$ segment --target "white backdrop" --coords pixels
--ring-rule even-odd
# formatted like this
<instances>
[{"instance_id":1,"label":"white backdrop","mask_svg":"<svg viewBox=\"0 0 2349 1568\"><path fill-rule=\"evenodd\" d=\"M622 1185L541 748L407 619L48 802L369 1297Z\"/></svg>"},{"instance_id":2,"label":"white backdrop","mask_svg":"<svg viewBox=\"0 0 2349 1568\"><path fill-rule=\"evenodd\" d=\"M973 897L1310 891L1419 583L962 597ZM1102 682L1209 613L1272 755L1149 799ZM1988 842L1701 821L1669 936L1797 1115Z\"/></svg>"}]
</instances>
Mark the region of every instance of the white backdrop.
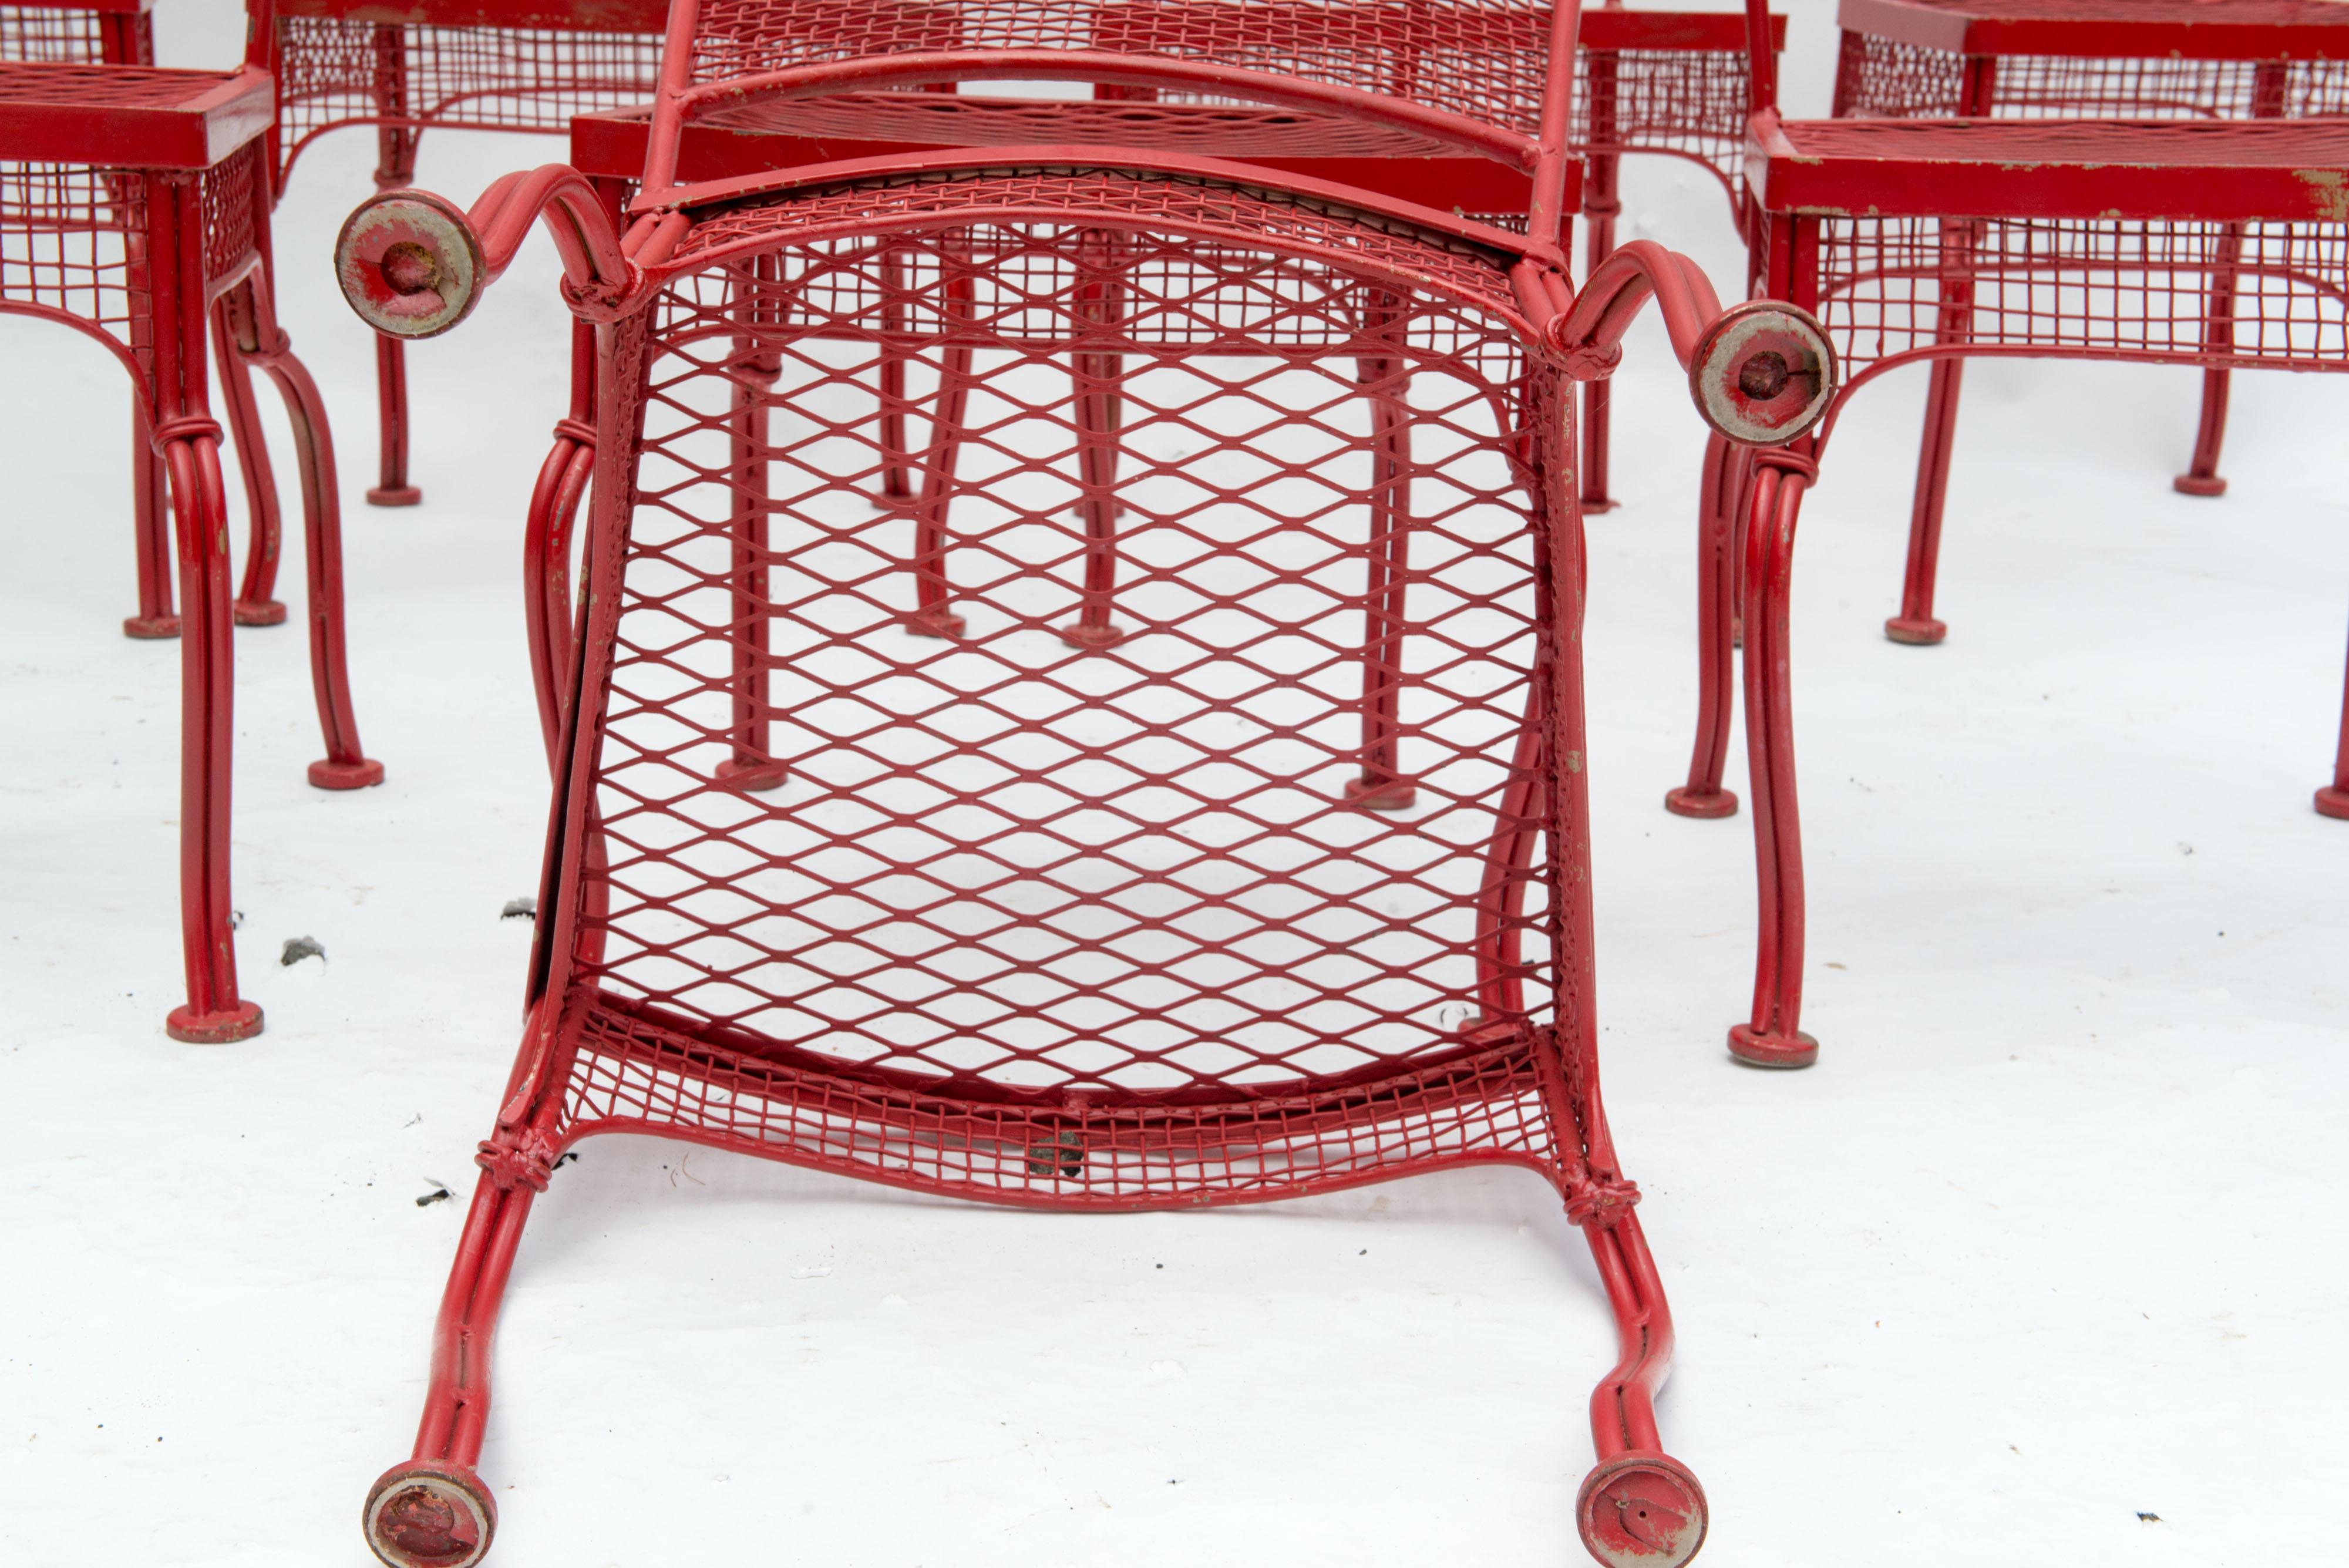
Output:
<instances>
[{"instance_id":1,"label":"white backdrop","mask_svg":"<svg viewBox=\"0 0 2349 1568\"><path fill-rule=\"evenodd\" d=\"M1791 1076L1734 1067L1721 1039L1746 1002L1754 913L1749 824L1670 817L1692 702L1692 465L1702 434L1659 333L1643 326L1619 381L1619 512L1594 520L1589 672L1603 1012L1613 1115L1681 1325L1665 1435L1712 1493L1712 1567L2116 1563L2223 1568L2318 1557L2349 1447L2338 1417L2349 1291L2337 1198L2349 1009L2349 828L2309 809L2330 760L2349 606L2348 380L2240 377L2222 501L2171 493L2192 436L2199 378L2184 370L1987 363L1971 370L1950 506L1940 649L1895 647L1877 628L1897 597L1923 372L1899 375L1857 404L1804 518L1794 629L1812 911L1808 1012L1823 1064ZM131 597L124 389L100 351L58 330L1 319L0 658L0 1088L15 1124L0 1157L0 1560L36 1567L359 1564L363 1490L411 1441L432 1314L513 1038L528 930L498 910L535 886L544 787L519 612L520 511L564 397L564 321L542 241L464 330L413 353L419 510L374 512L369 340L333 292L327 248L372 164L372 137L346 133L312 151L278 216L285 318L339 419L358 711L389 781L356 797L305 787L316 747L300 625L238 632L236 882L243 973L269 1031L230 1048L173 1044L177 648L119 636ZM502 1501L501 1568L785 1562L888 1568L1578 1563L1568 1507L1589 1455L1582 1405L1614 1353L1603 1297L1548 1190L1519 1173L1455 1175L1255 1211L1138 1218L1025 1216L908 1197L647 1139L593 1142L536 1212L511 1291L484 1472ZM1727 286L1742 275L1718 195L1692 170L1630 167L1630 229L1690 248ZM504 169L561 156L554 141L432 134L421 182L465 201ZM231 62L242 24L228 0L168 0L160 28L167 64ZM1824 113L1834 34L1825 0L1795 0L1788 106ZM308 934L327 960L281 968L281 943ZM460 1200L418 1208L430 1176Z\"/></svg>"}]
</instances>

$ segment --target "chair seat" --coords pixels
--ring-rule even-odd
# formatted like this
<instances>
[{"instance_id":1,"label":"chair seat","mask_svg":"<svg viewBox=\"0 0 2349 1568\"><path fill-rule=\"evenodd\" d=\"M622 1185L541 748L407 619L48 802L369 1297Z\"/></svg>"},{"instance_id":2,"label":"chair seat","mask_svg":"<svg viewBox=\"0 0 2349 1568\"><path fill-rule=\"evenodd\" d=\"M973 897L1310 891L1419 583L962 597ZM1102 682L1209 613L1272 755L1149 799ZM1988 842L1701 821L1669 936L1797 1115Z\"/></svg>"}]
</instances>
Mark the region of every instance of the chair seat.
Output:
<instances>
[{"instance_id":1,"label":"chair seat","mask_svg":"<svg viewBox=\"0 0 2349 1568\"><path fill-rule=\"evenodd\" d=\"M2349 59L2349 8L2333 0L1841 0L1837 23L1845 31L1934 50L1977 56L2112 57L2212 60Z\"/></svg>"},{"instance_id":2,"label":"chair seat","mask_svg":"<svg viewBox=\"0 0 2349 1568\"><path fill-rule=\"evenodd\" d=\"M2349 222L2349 121L2315 119L2252 121L1952 119L1949 120L1844 119L1785 121L1764 113L1749 126L1746 169L1749 183L1766 211L1854 217L1947 216L2241 222Z\"/></svg>"},{"instance_id":3,"label":"chair seat","mask_svg":"<svg viewBox=\"0 0 2349 1568\"><path fill-rule=\"evenodd\" d=\"M107 65L10 63L0 63L0 156L16 160L118 168L203 170L214 166L268 130L274 115L271 79L258 69L217 72Z\"/></svg>"}]
</instances>

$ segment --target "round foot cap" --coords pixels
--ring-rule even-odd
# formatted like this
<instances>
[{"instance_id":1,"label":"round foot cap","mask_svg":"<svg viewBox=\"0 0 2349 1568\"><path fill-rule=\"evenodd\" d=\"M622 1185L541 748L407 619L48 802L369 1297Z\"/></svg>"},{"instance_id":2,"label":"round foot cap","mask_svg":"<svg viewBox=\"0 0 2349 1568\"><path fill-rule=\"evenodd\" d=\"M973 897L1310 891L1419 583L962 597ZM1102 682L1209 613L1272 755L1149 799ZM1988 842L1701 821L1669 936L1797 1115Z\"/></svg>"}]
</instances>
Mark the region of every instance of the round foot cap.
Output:
<instances>
[{"instance_id":1,"label":"round foot cap","mask_svg":"<svg viewBox=\"0 0 2349 1568\"><path fill-rule=\"evenodd\" d=\"M1728 1034L1728 1049L1734 1058L1750 1065L1776 1069L1807 1068L1816 1062L1818 1047L1816 1038L1798 1030L1793 1036L1763 1034L1745 1023L1733 1026Z\"/></svg>"},{"instance_id":2,"label":"round foot cap","mask_svg":"<svg viewBox=\"0 0 2349 1568\"><path fill-rule=\"evenodd\" d=\"M326 790L351 790L380 784L386 775L381 762L362 758L352 762L317 761L308 765L307 779L312 786Z\"/></svg>"},{"instance_id":3,"label":"round foot cap","mask_svg":"<svg viewBox=\"0 0 2349 1568\"><path fill-rule=\"evenodd\" d=\"M1885 633L1889 639L1900 643L1917 646L1937 645L1945 639L1947 628L1943 622L1930 618L1915 618L1895 617L1885 621Z\"/></svg>"},{"instance_id":4,"label":"round foot cap","mask_svg":"<svg viewBox=\"0 0 2349 1568\"><path fill-rule=\"evenodd\" d=\"M469 1469L430 1461L411 1461L387 1471L372 1487L363 1511L363 1529L368 1545L388 1568L471 1568L485 1556L495 1530L495 1506L490 1492Z\"/></svg>"},{"instance_id":5,"label":"round foot cap","mask_svg":"<svg viewBox=\"0 0 2349 1568\"><path fill-rule=\"evenodd\" d=\"M257 1003L243 1000L227 1009L200 1014L185 1005L173 1009L166 1020L167 1036L182 1043L204 1044L228 1044L250 1038L264 1032L264 1012Z\"/></svg>"},{"instance_id":6,"label":"round foot cap","mask_svg":"<svg viewBox=\"0 0 2349 1568\"><path fill-rule=\"evenodd\" d=\"M1125 628L1115 625L1093 627L1076 622L1056 628L1061 639L1071 648L1099 649L1111 647L1122 642L1129 634Z\"/></svg>"},{"instance_id":7,"label":"round foot cap","mask_svg":"<svg viewBox=\"0 0 2349 1568\"><path fill-rule=\"evenodd\" d=\"M2199 475L2189 472L2173 478L2173 488L2177 493L2199 497L2218 497L2225 493L2228 483L2225 478L2215 475Z\"/></svg>"},{"instance_id":8,"label":"round foot cap","mask_svg":"<svg viewBox=\"0 0 2349 1568\"><path fill-rule=\"evenodd\" d=\"M1669 790L1663 801L1668 811L1687 817L1701 819L1724 818L1735 815L1739 807L1739 798L1733 791L1718 788L1708 791L1699 791L1684 785Z\"/></svg>"},{"instance_id":9,"label":"round foot cap","mask_svg":"<svg viewBox=\"0 0 2349 1568\"><path fill-rule=\"evenodd\" d=\"M1619 504L1610 496L1582 497L1578 504L1580 511L1586 515L1602 514L1617 509Z\"/></svg>"},{"instance_id":10,"label":"round foot cap","mask_svg":"<svg viewBox=\"0 0 2349 1568\"><path fill-rule=\"evenodd\" d=\"M771 790L781 786L788 779L789 772L786 764L770 760L747 761L730 759L719 763L714 771L717 781L734 788L753 791Z\"/></svg>"},{"instance_id":11,"label":"round foot cap","mask_svg":"<svg viewBox=\"0 0 2349 1568\"><path fill-rule=\"evenodd\" d=\"M232 615L234 624L242 626L271 626L283 624L287 618L287 610L283 602L274 600L251 601L236 600L232 605Z\"/></svg>"},{"instance_id":12,"label":"round foot cap","mask_svg":"<svg viewBox=\"0 0 2349 1568\"><path fill-rule=\"evenodd\" d=\"M2349 788L2333 786L2318 790L2314 795L2315 809L2323 815L2340 819L2349 819Z\"/></svg>"},{"instance_id":13,"label":"round foot cap","mask_svg":"<svg viewBox=\"0 0 2349 1568\"><path fill-rule=\"evenodd\" d=\"M408 507L420 504L421 493L419 488L410 485L389 487L373 487L367 492L366 498L369 504L380 507Z\"/></svg>"},{"instance_id":14,"label":"round foot cap","mask_svg":"<svg viewBox=\"0 0 2349 1568\"><path fill-rule=\"evenodd\" d=\"M1389 811L1406 809L1415 803L1415 784L1409 780L1386 779L1374 781L1357 778L1347 782L1343 789L1343 797L1349 804L1366 810Z\"/></svg>"},{"instance_id":15,"label":"round foot cap","mask_svg":"<svg viewBox=\"0 0 2349 1568\"><path fill-rule=\"evenodd\" d=\"M165 639L177 638L181 633L181 618L175 614L155 617L127 617L122 624L124 636L137 639Z\"/></svg>"},{"instance_id":16,"label":"round foot cap","mask_svg":"<svg viewBox=\"0 0 2349 1568\"><path fill-rule=\"evenodd\" d=\"M1601 1463L1585 1479L1577 1501L1577 1525L1582 1540L1593 1557L1609 1568L1679 1568L1695 1556L1707 1532L1707 1507L1702 1488L1685 1466L1662 1453L1630 1451Z\"/></svg>"}]
</instances>

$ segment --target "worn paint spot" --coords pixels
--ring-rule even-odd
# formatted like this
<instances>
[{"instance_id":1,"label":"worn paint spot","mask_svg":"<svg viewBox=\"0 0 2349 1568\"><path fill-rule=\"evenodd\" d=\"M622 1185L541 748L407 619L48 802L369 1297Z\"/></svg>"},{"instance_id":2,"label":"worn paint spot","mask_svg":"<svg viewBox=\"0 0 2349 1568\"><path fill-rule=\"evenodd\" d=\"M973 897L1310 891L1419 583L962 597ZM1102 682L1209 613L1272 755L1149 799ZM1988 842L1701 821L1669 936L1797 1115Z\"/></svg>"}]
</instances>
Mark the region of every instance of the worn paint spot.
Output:
<instances>
[{"instance_id":1,"label":"worn paint spot","mask_svg":"<svg viewBox=\"0 0 2349 1568\"><path fill-rule=\"evenodd\" d=\"M2294 176L2310 190L2313 199L2318 203L2322 217L2335 221L2349 220L2349 174L2340 170L2299 170Z\"/></svg>"}]
</instances>

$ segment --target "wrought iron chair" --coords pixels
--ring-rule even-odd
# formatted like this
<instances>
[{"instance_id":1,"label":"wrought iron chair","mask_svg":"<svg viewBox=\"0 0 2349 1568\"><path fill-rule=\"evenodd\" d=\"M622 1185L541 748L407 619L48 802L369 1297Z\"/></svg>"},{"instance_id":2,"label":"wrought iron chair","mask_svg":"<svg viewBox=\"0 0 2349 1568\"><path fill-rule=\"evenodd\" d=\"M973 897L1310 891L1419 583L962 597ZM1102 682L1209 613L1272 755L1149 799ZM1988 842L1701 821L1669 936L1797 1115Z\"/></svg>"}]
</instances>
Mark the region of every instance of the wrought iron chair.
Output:
<instances>
[{"instance_id":1,"label":"wrought iron chair","mask_svg":"<svg viewBox=\"0 0 2349 1568\"><path fill-rule=\"evenodd\" d=\"M166 1023L173 1038L197 1042L237 1040L260 1031L260 1009L239 996L230 925L229 880L232 670L224 490L205 373L208 329L247 487L274 514L274 481L253 402L251 371L264 369L282 394L295 434L305 521L312 668L327 756L308 769L312 784L345 790L380 782L382 766L364 756L353 714L344 650L339 528L330 433L315 386L275 322L269 275L268 184L263 138L270 115L270 81L257 67L213 73L119 65L0 63L0 310L74 327L113 351L133 380L141 459L139 470L141 616L133 634L181 636L183 676L181 896L189 1001ZM166 477L177 525L181 610L173 618L160 486ZM239 600L238 619L284 618L283 606Z\"/></svg>"},{"instance_id":2,"label":"wrought iron chair","mask_svg":"<svg viewBox=\"0 0 2349 1568\"><path fill-rule=\"evenodd\" d=\"M2329 0L1844 0L1834 112L1839 117L2196 119L2303 118L2349 114L2349 9ZM2190 468L2173 481L2180 493L2216 497L2226 489L2218 469L2229 404L2229 369L2205 368L2201 410ZM1936 361L1929 399L1929 438L1946 449L1954 423L1961 359ZM1894 641L1938 641L1940 625L1923 615L1888 623ZM1938 511L1916 520L1912 536L1930 549L1940 527Z\"/></svg>"},{"instance_id":3,"label":"wrought iron chair","mask_svg":"<svg viewBox=\"0 0 2349 1568\"><path fill-rule=\"evenodd\" d=\"M1709 454L1700 588L1702 701L1690 779L1667 802L1683 815L1728 815L1737 799L1720 784L1729 727L1732 597L1742 609L1746 729L1762 909L1754 1012L1729 1033L1732 1054L1758 1065L1806 1066L1817 1045L1800 1027L1805 900L1793 756L1787 605L1799 502L1840 410L1857 391L1899 365L1985 356L2065 357L2232 369L2349 370L2349 233L2334 194L2349 173L2349 123L2327 119L2224 120L1868 119L1785 120L1776 114L1768 54L1755 50L1756 113L1747 153L1748 205L1764 296L1817 312L1841 357L1842 389L1814 434L1749 462L1718 441ZM1899 630L1930 641L1934 539L1914 540ZM1920 516L1939 520L1950 448L1931 424L1920 463ZM2333 784L2315 795L2321 813L2349 817L2349 707Z\"/></svg>"},{"instance_id":4,"label":"wrought iron chair","mask_svg":"<svg viewBox=\"0 0 2349 1568\"><path fill-rule=\"evenodd\" d=\"M557 780L525 1036L449 1282L418 1445L369 1494L367 1539L394 1568L469 1568L489 1549L495 1507L475 1471L488 1407L486 1349L523 1222L565 1147L599 1131L647 1130L905 1187L1000 1203L1105 1210L1264 1200L1474 1161L1519 1164L1555 1184L1594 1249L1622 1338L1591 1407L1599 1463L1580 1490L1577 1527L1602 1563L1673 1568L1702 1540L1702 1492L1660 1445L1652 1403L1671 1345L1667 1312L1597 1096L1578 629L1583 571L1572 465L1573 380L1609 373L1630 319L1654 295L1710 419L1750 441L1779 440L1825 407L1815 326L1767 304L1718 317L1702 274L1652 243L1624 246L1577 293L1568 279L1572 7L1464 4L1370 13L1266 4L1123 52L1086 47L1092 4L964 6L953 47L898 48L938 10L786 0L680 0L624 234L603 191L566 166L502 179L467 213L425 193L383 193L354 213L336 248L346 296L378 330L422 337L455 325L543 216L565 262L564 296L592 337L592 511L579 622L542 628L564 675L549 712ZM698 179L683 171L701 132L782 101L819 113L839 93L1008 78L1077 80L1309 112L1493 159L1531 182L1524 234L1257 165L1098 143L929 151ZM1523 60L1529 26L1560 66L1524 104L1493 88L1495 57ZM903 368L905 447L881 434L877 366ZM893 464L914 474L917 504L876 513L866 498ZM1405 95L1389 90L1397 57L1441 61ZM1072 412L1055 367L1073 358L1082 383Z\"/></svg>"}]
</instances>

